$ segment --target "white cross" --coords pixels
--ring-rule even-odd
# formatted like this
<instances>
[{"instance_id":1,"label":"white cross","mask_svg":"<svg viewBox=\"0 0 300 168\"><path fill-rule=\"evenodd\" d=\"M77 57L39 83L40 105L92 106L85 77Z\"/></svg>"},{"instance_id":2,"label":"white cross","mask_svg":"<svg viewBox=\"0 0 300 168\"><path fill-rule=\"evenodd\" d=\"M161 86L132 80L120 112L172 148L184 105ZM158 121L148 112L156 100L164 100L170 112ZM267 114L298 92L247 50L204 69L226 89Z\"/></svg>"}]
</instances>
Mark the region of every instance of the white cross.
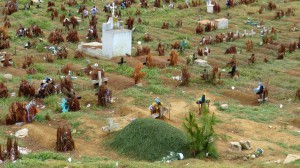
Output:
<instances>
[{"instance_id":1,"label":"white cross","mask_svg":"<svg viewBox=\"0 0 300 168\"><path fill-rule=\"evenodd\" d=\"M97 84L98 83L99 88L101 86L103 82L107 82L108 80L108 78L103 78L101 75L101 71L98 71L98 80L92 80L93 85L94 84Z\"/></svg>"},{"instance_id":2,"label":"white cross","mask_svg":"<svg viewBox=\"0 0 300 168\"><path fill-rule=\"evenodd\" d=\"M114 11L117 7L116 8L114 4L116 3L113 3L111 8L110 6L110 9L112 9L112 17L116 17L115 16L114 12L116 11Z\"/></svg>"}]
</instances>

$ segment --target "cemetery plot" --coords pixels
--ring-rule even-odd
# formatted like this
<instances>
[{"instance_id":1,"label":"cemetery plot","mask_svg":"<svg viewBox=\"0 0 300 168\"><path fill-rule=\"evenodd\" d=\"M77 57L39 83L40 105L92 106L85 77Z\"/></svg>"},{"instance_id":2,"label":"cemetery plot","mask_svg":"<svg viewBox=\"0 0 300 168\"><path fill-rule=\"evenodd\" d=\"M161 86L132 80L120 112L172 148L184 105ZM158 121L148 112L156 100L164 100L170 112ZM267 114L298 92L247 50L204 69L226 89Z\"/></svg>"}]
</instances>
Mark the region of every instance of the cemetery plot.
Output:
<instances>
[{"instance_id":1,"label":"cemetery plot","mask_svg":"<svg viewBox=\"0 0 300 168\"><path fill-rule=\"evenodd\" d=\"M65 2L53 1L19 1L11 0L1 2L0 51L0 165L6 167L45 167L49 165L56 167L66 166L107 167L177 167L184 165L191 167L271 167L275 165L280 167L297 167L299 161L292 162L299 153L299 104L300 96L299 59L300 45L298 1L242 0L216 1L205 0L167 1L156 0L152 2L128 0L120 1L83 1L69 0Z\"/></svg>"}]
</instances>

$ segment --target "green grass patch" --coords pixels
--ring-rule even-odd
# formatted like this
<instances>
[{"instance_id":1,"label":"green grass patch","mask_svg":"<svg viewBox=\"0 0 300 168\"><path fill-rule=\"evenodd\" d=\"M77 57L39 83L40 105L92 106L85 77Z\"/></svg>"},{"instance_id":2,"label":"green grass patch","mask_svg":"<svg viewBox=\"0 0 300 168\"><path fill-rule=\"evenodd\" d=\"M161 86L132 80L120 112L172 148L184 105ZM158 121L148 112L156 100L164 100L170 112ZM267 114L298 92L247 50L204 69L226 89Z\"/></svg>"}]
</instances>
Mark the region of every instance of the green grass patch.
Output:
<instances>
[{"instance_id":1,"label":"green grass patch","mask_svg":"<svg viewBox=\"0 0 300 168\"><path fill-rule=\"evenodd\" d=\"M296 160L298 161L293 162L293 164L298 165L300 165L300 160Z\"/></svg>"},{"instance_id":2,"label":"green grass patch","mask_svg":"<svg viewBox=\"0 0 300 168\"><path fill-rule=\"evenodd\" d=\"M40 122L47 122L46 118L44 117L47 115L49 115L51 119L50 113L47 109L46 111L40 111L40 112L36 114L35 119L35 121Z\"/></svg>"},{"instance_id":3,"label":"green grass patch","mask_svg":"<svg viewBox=\"0 0 300 168\"><path fill-rule=\"evenodd\" d=\"M150 104L152 100L151 96L150 96L144 92L142 88L136 87L131 87L123 91L123 94L127 97L131 97L135 99L134 102L133 100L134 105L144 106Z\"/></svg>"},{"instance_id":4,"label":"green grass patch","mask_svg":"<svg viewBox=\"0 0 300 168\"><path fill-rule=\"evenodd\" d=\"M33 159L41 161L50 160L50 159L55 160L66 160L67 158L66 156L61 153L54 152L50 151L42 151L44 152L32 153L31 154L22 156L22 159Z\"/></svg>"},{"instance_id":5,"label":"green grass patch","mask_svg":"<svg viewBox=\"0 0 300 168\"><path fill-rule=\"evenodd\" d=\"M294 146L290 146L290 148L295 150L300 151L300 145L292 145Z\"/></svg>"},{"instance_id":6,"label":"green grass patch","mask_svg":"<svg viewBox=\"0 0 300 168\"><path fill-rule=\"evenodd\" d=\"M61 114L61 118L64 119L68 120L80 117L82 114L83 113L77 112L66 112Z\"/></svg>"},{"instance_id":7,"label":"green grass patch","mask_svg":"<svg viewBox=\"0 0 300 168\"><path fill-rule=\"evenodd\" d=\"M46 109L49 105L49 107L53 107L58 108L59 104L57 104L61 102L61 98L57 95L55 94L53 95L47 96L44 100L44 102L46 106Z\"/></svg>"},{"instance_id":8,"label":"green grass patch","mask_svg":"<svg viewBox=\"0 0 300 168\"><path fill-rule=\"evenodd\" d=\"M113 136L112 141L109 145L118 152L125 155L129 157L133 157L137 159L144 160L152 161L159 160L163 157L169 154L170 151L178 152L182 152L187 157L187 139L181 131L174 127L162 121L148 118L140 118L142 119L137 119L132 122L115 135Z\"/></svg>"},{"instance_id":9,"label":"green grass patch","mask_svg":"<svg viewBox=\"0 0 300 168\"><path fill-rule=\"evenodd\" d=\"M81 123L82 122L76 121L71 121L69 122L72 128L74 129L79 127Z\"/></svg>"},{"instance_id":10,"label":"green grass patch","mask_svg":"<svg viewBox=\"0 0 300 168\"><path fill-rule=\"evenodd\" d=\"M131 67L127 65L121 65L123 66L111 67L107 67L104 69L108 72L115 72L121 75L128 76L126 77L131 77L133 75L134 69Z\"/></svg>"},{"instance_id":11,"label":"green grass patch","mask_svg":"<svg viewBox=\"0 0 300 168\"><path fill-rule=\"evenodd\" d=\"M149 85L145 87L145 90L149 92L153 92L151 93L161 95L167 94L171 92L171 88L168 87L163 85L158 85L152 84L154 85Z\"/></svg>"},{"instance_id":12,"label":"green grass patch","mask_svg":"<svg viewBox=\"0 0 300 168\"><path fill-rule=\"evenodd\" d=\"M270 123L280 116L284 116L284 112L280 110L278 106L271 104L263 104L259 106L240 106L232 104L229 104L229 106L227 110L224 110L225 113L228 113L239 118L246 119L258 122L266 123ZM214 103L217 105L220 105L220 103ZM218 109L221 110L220 106L218 106Z\"/></svg>"}]
</instances>

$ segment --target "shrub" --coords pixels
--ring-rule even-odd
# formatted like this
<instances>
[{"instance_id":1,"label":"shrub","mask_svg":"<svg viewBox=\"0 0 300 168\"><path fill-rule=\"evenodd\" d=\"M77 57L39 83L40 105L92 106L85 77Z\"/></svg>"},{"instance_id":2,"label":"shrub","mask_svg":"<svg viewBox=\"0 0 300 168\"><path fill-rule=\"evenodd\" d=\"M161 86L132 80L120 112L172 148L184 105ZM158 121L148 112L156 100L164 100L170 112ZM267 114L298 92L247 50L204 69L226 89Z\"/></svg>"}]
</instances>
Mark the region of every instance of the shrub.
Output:
<instances>
[{"instance_id":1,"label":"shrub","mask_svg":"<svg viewBox=\"0 0 300 168\"><path fill-rule=\"evenodd\" d=\"M184 125L183 125L189 137L189 147L192 153L193 157L203 158L209 156L216 159L218 158L218 154L215 146L214 139L215 134L214 131L213 126L214 126L216 122L216 118L214 115L210 116L206 107L204 105L202 114L200 118L199 117L200 127L196 119L195 115L193 112L189 112L189 116L185 117Z\"/></svg>"}]
</instances>

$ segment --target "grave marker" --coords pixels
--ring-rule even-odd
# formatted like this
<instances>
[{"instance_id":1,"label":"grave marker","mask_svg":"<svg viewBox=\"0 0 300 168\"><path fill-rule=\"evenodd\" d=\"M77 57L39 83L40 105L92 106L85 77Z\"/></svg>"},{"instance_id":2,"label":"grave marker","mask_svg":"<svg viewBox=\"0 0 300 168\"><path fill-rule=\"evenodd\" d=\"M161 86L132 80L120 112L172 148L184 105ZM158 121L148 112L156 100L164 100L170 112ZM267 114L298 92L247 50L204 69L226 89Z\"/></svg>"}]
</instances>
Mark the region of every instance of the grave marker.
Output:
<instances>
[{"instance_id":1,"label":"grave marker","mask_svg":"<svg viewBox=\"0 0 300 168\"><path fill-rule=\"evenodd\" d=\"M208 0L207 3L207 13L213 13L214 12L213 7L214 9L214 5L212 3L211 5L211 0Z\"/></svg>"}]
</instances>

